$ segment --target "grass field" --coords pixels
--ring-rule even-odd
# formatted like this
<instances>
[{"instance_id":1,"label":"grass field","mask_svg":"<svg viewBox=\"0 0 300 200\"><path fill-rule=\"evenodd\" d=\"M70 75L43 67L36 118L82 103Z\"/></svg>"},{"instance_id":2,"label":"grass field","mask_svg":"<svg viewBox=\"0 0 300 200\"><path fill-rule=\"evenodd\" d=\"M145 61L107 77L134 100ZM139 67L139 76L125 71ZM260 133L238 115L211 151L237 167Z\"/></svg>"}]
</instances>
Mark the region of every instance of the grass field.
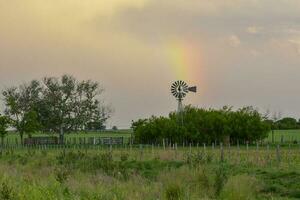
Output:
<instances>
[{"instance_id":1,"label":"grass field","mask_svg":"<svg viewBox=\"0 0 300 200\"><path fill-rule=\"evenodd\" d=\"M118 131L114 131L96 132L87 132L69 133L65 134L65 138L68 142L68 140L72 140L74 139L79 140L79 138L83 138L104 137L123 137L125 142L128 142L129 138L131 137L132 133L130 130L122 130ZM20 143L20 138L19 134L11 131L5 139L5 143L13 144ZM35 134L32 136L58 136L58 134ZM26 138L29 136L25 135L24 134L24 138Z\"/></svg>"},{"instance_id":2,"label":"grass field","mask_svg":"<svg viewBox=\"0 0 300 200\"><path fill-rule=\"evenodd\" d=\"M114 131L98 132L85 132L73 133L69 133L65 135L66 139L81 138L98 137L124 137L124 138L127 143L129 139L132 135L132 131L130 130L119 130L119 131L112 132ZM300 143L300 130L275 130L274 133L274 142L277 143L296 143L296 142ZM5 142L13 143L15 144L17 139L18 143L20 138L17 133L9 133L5 140ZM271 143L272 141L272 134L270 131L268 138L265 139L265 142ZM35 134L34 136L52 136L54 135L48 134ZM24 139L28 136L24 135Z\"/></svg>"},{"instance_id":3,"label":"grass field","mask_svg":"<svg viewBox=\"0 0 300 200\"><path fill-rule=\"evenodd\" d=\"M274 133L274 142L278 143L283 142L283 143L288 142L300 142L300 130L275 130ZM272 133L270 133L268 139L267 137L266 141L271 142L272 142Z\"/></svg>"},{"instance_id":4,"label":"grass field","mask_svg":"<svg viewBox=\"0 0 300 200\"><path fill-rule=\"evenodd\" d=\"M295 199L300 198L300 147L284 148L278 151L274 148L263 148L257 149L251 146L248 150L244 147L238 148L234 147L223 149L209 147L189 148L166 148L150 146L137 148L109 148L76 150L68 149L47 149L41 150L27 149L2 151L0 158L0 199L29 200L77 199L90 200L155 200L159 199L166 200L231 199L235 200L258 199Z\"/></svg>"},{"instance_id":5,"label":"grass field","mask_svg":"<svg viewBox=\"0 0 300 200\"><path fill-rule=\"evenodd\" d=\"M278 149L276 144L269 145L265 143L258 146L229 146L223 147L210 145L193 147L138 145L109 146L105 145L89 146L73 146L66 148L61 146L11 147L0 149L0 199L27 200L53 199L62 200L80 199L85 200L175 200L222 199L226 200L261 199L300 199L300 148L299 144L283 145ZM66 139L97 137L124 137L128 139L131 135L130 130L120 132L102 132L76 133L66 134ZM280 143L283 135L286 144L300 137L300 131L290 131L275 131L275 142ZM20 138L18 134L14 133L7 137L10 144ZM270 142L272 138L271 134L266 140Z\"/></svg>"}]
</instances>

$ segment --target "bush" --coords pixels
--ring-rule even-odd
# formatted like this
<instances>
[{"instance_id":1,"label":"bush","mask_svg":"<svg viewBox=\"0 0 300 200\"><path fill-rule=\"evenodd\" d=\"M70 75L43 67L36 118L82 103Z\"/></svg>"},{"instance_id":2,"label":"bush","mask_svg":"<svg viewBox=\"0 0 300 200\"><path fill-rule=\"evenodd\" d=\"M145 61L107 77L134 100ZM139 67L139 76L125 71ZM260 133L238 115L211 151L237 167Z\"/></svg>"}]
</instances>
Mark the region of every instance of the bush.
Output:
<instances>
[{"instance_id":1,"label":"bush","mask_svg":"<svg viewBox=\"0 0 300 200\"><path fill-rule=\"evenodd\" d=\"M202 109L186 106L182 114L184 121L183 126L178 123L178 115L176 112L170 113L169 118L163 117L152 117L148 119L141 119L131 124L134 132L135 142L140 143L146 143L150 144L157 143L162 143L163 139L168 139L168 142L175 143L180 143L184 142L193 143L205 143L207 144L217 140L217 142L227 142L240 140L241 141L249 141L249 142L263 139L267 137L270 130L270 125L267 123L259 112L251 107L246 107L233 111L229 106L219 110L215 109Z\"/></svg>"},{"instance_id":2,"label":"bush","mask_svg":"<svg viewBox=\"0 0 300 200\"><path fill-rule=\"evenodd\" d=\"M122 153L120 158L122 162L127 161L129 157L129 154L127 153Z\"/></svg>"},{"instance_id":3,"label":"bush","mask_svg":"<svg viewBox=\"0 0 300 200\"><path fill-rule=\"evenodd\" d=\"M13 188L9 185L7 181L3 181L0 188L0 199L3 200L14 200L16 195L13 190Z\"/></svg>"},{"instance_id":4,"label":"bush","mask_svg":"<svg viewBox=\"0 0 300 200\"><path fill-rule=\"evenodd\" d=\"M179 184L172 183L168 185L167 186L165 190L165 195L167 200L178 200L183 199L184 194L183 189Z\"/></svg>"},{"instance_id":5,"label":"bush","mask_svg":"<svg viewBox=\"0 0 300 200\"><path fill-rule=\"evenodd\" d=\"M67 169L62 167L60 168L56 168L54 172L55 176L55 179L60 183L64 183L66 180L67 182L67 180L70 175L70 171Z\"/></svg>"},{"instance_id":6,"label":"bush","mask_svg":"<svg viewBox=\"0 0 300 200\"><path fill-rule=\"evenodd\" d=\"M219 164L221 165L216 169L216 173L214 186L215 190L215 195L218 197L226 182L228 177L227 176L227 172L225 166L223 164Z\"/></svg>"}]
</instances>

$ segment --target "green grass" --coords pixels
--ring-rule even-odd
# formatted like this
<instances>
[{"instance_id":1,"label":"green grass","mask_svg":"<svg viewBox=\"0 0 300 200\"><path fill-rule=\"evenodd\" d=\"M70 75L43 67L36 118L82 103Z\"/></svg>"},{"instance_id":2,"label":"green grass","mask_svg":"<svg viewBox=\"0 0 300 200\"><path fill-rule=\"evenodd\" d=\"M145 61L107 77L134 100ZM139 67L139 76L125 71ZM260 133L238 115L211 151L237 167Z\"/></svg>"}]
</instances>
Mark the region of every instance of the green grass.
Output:
<instances>
[{"instance_id":1,"label":"green grass","mask_svg":"<svg viewBox=\"0 0 300 200\"><path fill-rule=\"evenodd\" d=\"M294 141L300 142L300 130L275 130L274 133L274 142L279 143L280 143L283 138L283 143L290 142L296 142ZM268 138L267 137L266 141L271 142L272 142L272 134L270 131Z\"/></svg>"},{"instance_id":2,"label":"green grass","mask_svg":"<svg viewBox=\"0 0 300 200\"><path fill-rule=\"evenodd\" d=\"M132 130L118 130L118 131L92 132L87 132L69 133L65 134L66 138L70 138L99 137L119 137L130 138L132 134ZM295 141L300 142L300 130L275 130L274 133L274 142L276 143L280 143L282 138L284 143L288 143L295 142ZM9 133L7 138L11 141L15 141L15 139L19 139L19 135L16 133L12 132L10 133ZM264 140L271 143L272 141L272 133L270 132L268 137ZM47 135L50 136L54 134L35 134L32 136L43 136ZM28 136L24 135L24 139Z\"/></svg>"},{"instance_id":3,"label":"green grass","mask_svg":"<svg viewBox=\"0 0 300 200\"><path fill-rule=\"evenodd\" d=\"M32 149L4 150L0 155L0 199L28 200L49 199L120 200L137 200L141 199L150 200L176 200L221 199L237 200L250 199L299 199L300 177L300 162L299 149L281 148L280 152L281 160L277 161L276 150L263 148L257 150L253 146L248 151L244 148L238 149L233 147L224 149L224 162L220 162L220 149L205 148L181 148L177 150L159 147L131 148L112 148L103 148L97 149L48 149L44 150Z\"/></svg>"},{"instance_id":4,"label":"green grass","mask_svg":"<svg viewBox=\"0 0 300 200\"><path fill-rule=\"evenodd\" d=\"M132 134L130 130L120 130L119 131L115 131L95 132L86 132L70 133L66 133L65 135L65 139L68 140L72 140L74 137L77 141L79 138L102 137L123 137L126 142L128 141ZM10 132L5 139L5 143L14 144L17 142L20 143L20 138L19 134L14 132ZM58 134L48 134L42 133L44 134L38 133L36 134L31 135L34 136L58 136ZM29 136L25 135L24 134L24 138L26 138Z\"/></svg>"}]
</instances>

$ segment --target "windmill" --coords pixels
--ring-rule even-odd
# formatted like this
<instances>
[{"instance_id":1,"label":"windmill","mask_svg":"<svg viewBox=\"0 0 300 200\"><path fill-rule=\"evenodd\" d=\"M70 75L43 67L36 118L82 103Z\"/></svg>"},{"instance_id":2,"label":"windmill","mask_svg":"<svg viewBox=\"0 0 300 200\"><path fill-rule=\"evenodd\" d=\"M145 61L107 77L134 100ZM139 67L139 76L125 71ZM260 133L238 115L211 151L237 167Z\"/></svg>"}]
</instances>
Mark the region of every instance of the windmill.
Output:
<instances>
[{"instance_id":1,"label":"windmill","mask_svg":"<svg viewBox=\"0 0 300 200\"><path fill-rule=\"evenodd\" d=\"M181 122L183 125L183 116L182 118L183 104L182 104L184 97L188 94L186 93L192 92L196 93L197 92L197 88L196 86L190 87L184 81L180 80L175 82L174 82L171 87L171 92L176 99L177 99L178 103L178 107L177 112L181 117Z\"/></svg>"}]
</instances>

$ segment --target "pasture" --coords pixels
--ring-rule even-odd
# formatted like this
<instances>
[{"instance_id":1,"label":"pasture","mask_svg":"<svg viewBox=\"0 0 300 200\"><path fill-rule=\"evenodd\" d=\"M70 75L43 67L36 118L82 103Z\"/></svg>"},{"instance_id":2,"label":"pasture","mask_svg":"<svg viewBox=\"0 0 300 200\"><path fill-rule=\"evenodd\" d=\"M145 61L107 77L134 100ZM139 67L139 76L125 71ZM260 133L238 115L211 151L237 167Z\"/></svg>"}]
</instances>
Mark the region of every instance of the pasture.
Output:
<instances>
[{"instance_id":1,"label":"pasture","mask_svg":"<svg viewBox=\"0 0 300 200\"><path fill-rule=\"evenodd\" d=\"M124 137L125 141L128 141L129 139L132 135L132 131L130 130L119 130L117 131L93 132L85 132L71 133L65 134L66 139L79 138L102 137ZM300 130L275 130L274 133L274 142L277 143L291 143L300 142ZM11 131L5 139L5 142L12 143L16 143L16 140L19 144L19 135L16 133L12 132ZM271 143L272 141L272 132L270 132L268 136L264 141L264 142ZM53 134L35 134L32 136L53 136ZM24 138L28 137L24 134Z\"/></svg>"},{"instance_id":2,"label":"pasture","mask_svg":"<svg viewBox=\"0 0 300 200\"><path fill-rule=\"evenodd\" d=\"M275 130L274 133L274 142L279 143L283 142L284 143L300 142L300 130ZM272 142L272 132L270 132L268 137L265 141Z\"/></svg>"},{"instance_id":3,"label":"pasture","mask_svg":"<svg viewBox=\"0 0 300 200\"><path fill-rule=\"evenodd\" d=\"M271 144L271 136L263 142L252 145L224 145L219 146L200 144L188 144L132 145L128 142L131 135L130 131L117 132L106 132L72 133L66 135L66 141L80 141L84 138L99 137L122 137L126 138L124 145L94 145L88 144L47 146L47 145L28 146L14 145L19 136L11 133L7 136L6 145L0 150L0 199L9 199L20 200L31 199L35 200L46 199L51 200L55 199L114 200L165 200L234 199L238 200L249 199L300 199L300 144L294 144L290 138L297 138L300 131L275 131L276 144ZM285 139L283 144L280 142L283 134Z\"/></svg>"},{"instance_id":4,"label":"pasture","mask_svg":"<svg viewBox=\"0 0 300 200\"><path fill-rule=\"evenodd\" d=\"M110 146L105 144L104 146L89 146L89 148L68 148L58 147L54 148L42 147L9 149L2 149L0 160L0 199L93 199L117 200L122 199L126 200L139 199L152 200L163 199L167 200L184 199L275 199L295 199L300 198L300 145L293 145L282 147L276 145L252 146L188 146L184 147L175 145L171 146L137 145Z\"/></svg>"}]
</instances>

